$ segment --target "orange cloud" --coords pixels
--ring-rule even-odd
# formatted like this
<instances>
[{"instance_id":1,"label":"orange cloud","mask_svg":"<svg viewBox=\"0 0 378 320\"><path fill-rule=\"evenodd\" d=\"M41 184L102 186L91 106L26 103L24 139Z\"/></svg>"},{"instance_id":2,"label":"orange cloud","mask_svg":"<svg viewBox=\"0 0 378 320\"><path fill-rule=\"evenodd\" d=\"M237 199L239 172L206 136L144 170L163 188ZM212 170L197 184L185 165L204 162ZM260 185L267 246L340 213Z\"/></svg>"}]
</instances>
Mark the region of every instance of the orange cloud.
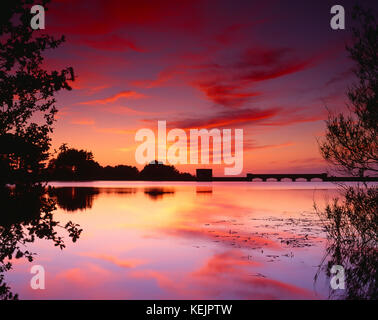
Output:
<instances>
[{"instance_id":1,"label":"orange cloud","mask_svg":"<svg viewBox=\"0 0 378 320\"><path fill-rule=\"evenodd\" d=\"M95 123L96 122L92 119L89 119L84 118L80 119L75 119L71 121L72 124L83 125L94 125Z\"/></svg>"},{"instance_id":2,"label":"orange cloud","mask_svg":"<svg viewBox=\"0 0 378 320\"><path fill-rule=\"evenodd\" d=\"M119 134L123 135L128 134L135 134L136 130L130 129L112 128L96 128L95 130L98 132L114 134Z\"/></svg>"},{"instance_id":3,"label":"orange cloud","mask_svg":"<svg viewBox=\"0 0 378 320\"><path fill-rule=\"evenodd\" d=\"M105 104L114 102L122 98L135 99L145 98L145 95L138 93L134 91L122 91L118 93L107 98L102 99L92 100L79 103L82 104Z\"/></svg>"}]
</instances>

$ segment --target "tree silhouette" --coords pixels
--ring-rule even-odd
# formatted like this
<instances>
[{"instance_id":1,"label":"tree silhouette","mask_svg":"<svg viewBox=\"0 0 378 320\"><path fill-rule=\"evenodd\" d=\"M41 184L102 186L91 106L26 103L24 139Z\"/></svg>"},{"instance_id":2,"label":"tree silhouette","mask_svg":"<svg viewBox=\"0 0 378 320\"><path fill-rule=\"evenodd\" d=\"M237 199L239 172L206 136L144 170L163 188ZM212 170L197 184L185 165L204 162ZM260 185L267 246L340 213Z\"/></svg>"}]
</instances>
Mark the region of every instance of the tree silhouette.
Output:
<instances>
[{"instance_id":1,"label":"tree silhouette","mask_svg":"<svg viewBox=\"0 0 378 320\"><path fill-rule=\"evenodd\" d=\"M103 167L96 162L92 152L68 147L66 143L62 145L56 158L50 160L48 167L49 180L64 181L93 180L179 180L194 180L194 177L188 173L181 173L173 166L166 165L157 162L148 164L139 172L137 168L133 166L124 165L110 166Z\"/></svg>"},{"instance_id":2,"label":"tree silhouette","mask_svg":"<svg viewBox=\"0 0 378 320\"><path fill-rule=\"evenodd\" d=\"M378 59L377 27L375 13L356 6L353 12L353 17L360 24L353 28L353 45L346 48L357 67L355 71L358 81L348 92L349 104L349 115L340 114L336 116L330 115L327 124L326 140L321 143L320 148L324 158L334 164L339 171L361 177L367 174L376 176L378 171L377 138L378 115L377 96L378 85L377 81ZM325 256L320 266L330 276L330 268L334 265L344 266L346 290L339 297L350 299L378 299L378 293L378 234L378 186L365 183L354 186L340 185L342 197L334 199L333 203L327 205L324 211L318 211L327 233L328 243ZM331 290L330 297L338 294Z\"/></svg>"},{"instance_id":3,"label":"tree silhouette","mask_svg":"<svg viewBox=\"0 0 378 320\"><path fill-rule=\"evenodd\" d=\"M54 220L55 201L49 196L43 183L45 178L43 174L44 162L48 157L48 151L50 147L50 137L57 110L55 104L54 94L63 89L72 90L67 81L74 80L74 73L71 67L58 71L54 70L50 71L43 68L45 50L57 48L64 41L64 37L56 39L46 34L41 30L33 30L30 25L31 17L30 9L34 2L30 0L15 0L0 2L0 163L0 202L1 206L0 225L0 299L15 299L19 296L12 293L10 288L4 281L4 272L10 270L14 259L26 258L29 262L33 260L34 253L28 251L26 245L38 238L50 240L62 250L65 246L63 239L58 233L58 228L65 229L74 243L83 231L71 221L64 225ZM38 2L47 9L48 0ZM6 187L7 183L13 183L14 187Z\"/></svg>"},{"instance_id":4,"label":"tree silhouette","mask_svg":"<svg viewBox=\"0 0 378 320\"><path fill-rule=\"evenodd\" d=\"M181 173L173 166L169 165L165 165L157 161L153 161L153 162L148 164L141 170L140 175L141 180L192 180L194 179L192 175L188 173Z\"/></svg>"},{"instance_id":5,"label":"tree silhouette","mask_svg":"<svg viewBox=\"0 0 378 320\"><path fill-rule=\"evenodd\" d=\"M372 188L357 187L353 188L348 187L345 191L343 200L335 199L333 204L327 206L324 212L319 213L328 236L328 242L325 254L320 269L315 277L315 281L319 274L320 270L324 270L328 277L332 277L330 270L333 265L339 265L344 266L346 290L342 292L341 297L347 299L378 299L378 256L377 251L378 239L377 235L378 229L378 203L377 190ZM340 293L331 289L330 297L336 296Z\"/></svg>"},{"instance_id":6,"label":"tree silhouette","mask_svg":"<svg viewBox=\"0 0 378 320\"><path fill-rule=\"evenodd\" d=\"M73 242L76 242L82 231L77 224L72 223L71 221L63 225L54 219L53 212L56 208L55 201L48 196L45 189L41 184L31 185L22 184L12 188L0 187L0 201L1 205L0 226L0 299L13 299L19 297L13 294L10 289L4 282L4 278L3 273L12 269L12 265L13 259L17 259L26 258L29 262L33 261L35 254L27 250L27 244L34 242L37 238L50 240L53 244L63 250L65 246L63 237L58 234L58 229L66 230Z\"/></svg>"},{"instance_id":7,"label":"tree silhouette","mask_svg":"<svg viewBox=\"0 0 378 320\"><path fill-rule=\"evenodd\" d=\"M137 168L133 166L123 165L118 165L113 167L111 166L107 166L103 168L102 168L100 176L102 179L111 180L139 180L139 175L138 177L139 172Z\"/></svg>"},{"instance_id":8,"label":"tree silhouette","mask_svg":"<svg viewBox=\"0 0 378 320\"><path fill-rule=\"evenodd\" d=\"M357 6L353 10L353 18L361 23L352 29L354 38L353 45L346 48L356 65L354 72L359 81L351 87L347 93L350 104L348 105L349 111L348 115L341 114L335 115L329 114L327 125L326 140L321 142L320 147L321 152L324 158L336 166L336 169L345 173L362 177L367 173L377 175L378 171L378 108L377 104L378 84L378 44L377 37L378 33L376 19L373 11L369 10L365 10Z\"/></svg>"},{"instance_id":9,"label":"tree silhouette","mask_svg":"<svg viewBox=\"0 0 378 320\"><path fill-rule=\"evenodd\" d=\"M101 167L94 159L92 153L84 150L80 150L73 148L68 148L66 144L62 144L62 145L59 149L60 151L55 159L50 160L48 168L51 174L51 179L62 180L86 180L95 179Z\"/></svg>"},{"instance_id":10,"label":"tree silhouette","mask_svg":"<svg viewBox=\"0 0 378 320\"><path fill-rule=\"evenodd\" d=\"M47 71L42 66L44 59L43 54L45 50L57 48L65 40L63 36L58 40L46 34L41 30L33 30L30 25L31 15L30 8L34 1L27 0L1 1L0 20L0 143L6 147L0 151L0 176L5 177L12 182L34 181L39 175L43 167L43 161L47 159L50 142L49 135L52 131L57 110L55 104L54 94L63 89L72 90L67 81L74 80L74 73L71 67L58 71ZM45 7L49 1L44 0L40 3ZM16 180L15 172L19 173ZM4 177L0 183L4 183ZM42 120L36 121L37 118Z\"/></svg>"}]
</instances>

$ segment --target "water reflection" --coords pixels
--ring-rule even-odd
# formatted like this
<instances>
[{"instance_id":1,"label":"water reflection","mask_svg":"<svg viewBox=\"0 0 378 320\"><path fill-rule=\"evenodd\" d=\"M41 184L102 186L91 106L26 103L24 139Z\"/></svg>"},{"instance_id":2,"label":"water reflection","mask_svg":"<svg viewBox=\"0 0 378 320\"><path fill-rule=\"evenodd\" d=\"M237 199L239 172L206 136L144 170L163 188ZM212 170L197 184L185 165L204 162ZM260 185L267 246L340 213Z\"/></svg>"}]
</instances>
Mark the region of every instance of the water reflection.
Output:
<instances>
[{"instance_id":1,"label":"water reflection","mask_svg":"<svg viewBox=\"0 0 378 320\"><path fill-rule=\"evenodd\" d=\"M211 197L213 190L214 189L210 186L197 186L196 189L196 194L199 195L210 195Z\"/></svg>"},{"instance_id":2,"label":"water reflection","mask_svg":"<svg viewBox=\"0 0 378 320\"><path fill-rule=\"evenodd\" d=\"M330 272L333 265L337 265L342 266L345 270L345 290L331 290L329 294L330 298L355 299L378 299L378 293L378 198L378 188L364 185L360 185L356 187L344 187L343 199L335 199L333 203L327 206L324 211L320 214L327 232L328 242L324 259L321 265L319 272L325 272L328 277L334 277Z\"/></svg>"},{"instance_id":3,"label":"water reflection","mask_svg":"<svg viewBox=\"0 0 378 320\"><path fill-rule=\"evenodd\" d=\"M79 210L81 211L87 209L92 208L94 197L98 195L100 192L99 188L87 187L82 188L72 187L63 187L61 188L54 188L50 194L52 196L56 198L58 206L68 212L73 212Z\"/></svg>"},{"instance_id":4,"label":"water reflection","mask_svg":"<svg viewBox=\"0 0 378 320\"><path fill-rule=\"evenodd\" d=\"M327 298L329 287L328 264L333 255L327 257L319 276L320 283L314 292L313 279L325 251L328 247L324 226L313 209L314 198L322 201L338 193L326 188L325 184L315 185L296 183L264 183L258 188L256 184L234 183L214 183L210 186L198 183L87 182L83 185L58 188L51 194L59 205L54 217L64 225L72 216L67 214L76 211L75 222L83 226L86 236L73 246L59 254L36 243L36 250L49 271L48 289L41 292L25 289L23 282L23 264L18 264L16 272L7 274L22 298L31 299L212 299L300 299ZM373 257L365 251L360 251L374 263ZM82 212L85 207L89 214ZM358 274L363 272L355 269Z\"/></svg>"},{"instance_id":5,"label":"water reflection","mask_svg":"<svg viewBox=\"0 0 378 320\"><path fill-rule=\"evenodd\" d=\"M156 200L162 199L164 195L173 195L175 190L163 188L157 187L153 187L151 188L145 188L144 190L144 194L145 194L151 198L151 199Z\"/></svg>"},{"instance_id":6,"label":"water reflection","mask_svg":"<svg viewBox=\"0 0 378 320\"><path fill-rule=\"evenodd\" d=\"M52 212L55 210L55 201L49 197L45 188L41 185L27 185L10 188L6 187L0 187L0 201L1 205L0 226L0 299L17 299L18 295L13 293L8 285L4 282L4 273L12 269L14 261L23 258L30 262L34 259L35 253L29 251L27 245L34 242L37 238L42 239L48 239L61 249L65 247L63 238L57 231L58 227L66 230L74 243L79 237L82 231L77 224L75 224L70 221L63 225L54 219Z\"/></svg>"},{"instance_id":7,"label":"water reflection","mask_svg":"<svg viewBox=\"0 0 378 320\"><path fill-rule=\"evenodd\" d=\"M50 189L50 196L56 200L59 207L67 212L84 211L93 207L93 203L100 193L107 194L113 194L122 196L135 194L138 190L137 188L108 188L86 187L59 187ZM160 187L151 187L143 189L143 191L146 196L153 200L157 200L162 199L165 195L174 195L174 190Z\"/></svg>"}]
</instances>

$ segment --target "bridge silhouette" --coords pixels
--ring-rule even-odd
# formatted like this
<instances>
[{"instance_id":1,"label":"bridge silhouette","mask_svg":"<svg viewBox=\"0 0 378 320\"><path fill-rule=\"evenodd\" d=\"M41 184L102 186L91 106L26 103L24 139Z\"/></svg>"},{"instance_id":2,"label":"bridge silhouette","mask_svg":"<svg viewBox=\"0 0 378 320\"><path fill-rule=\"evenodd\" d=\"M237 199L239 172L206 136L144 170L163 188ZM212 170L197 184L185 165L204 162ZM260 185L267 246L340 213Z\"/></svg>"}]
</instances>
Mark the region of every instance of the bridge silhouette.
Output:
<instances>
[{"instance_id":1,"label":"bridge silhouette","mask_svg":"<svg viewBox=\"0 0 378 320\"><path fill-rule=\"evenodd\" d=\"M360 177L352 176L354 177L340 176L330 176L326 173L314 174L308 174L302 173L304 174L247 174L245 181L255 181L258 179L264 182L270 180L280 181L284 179L288 179L294 182L300 179L304 179L309 182L316 179L327 182L368 182L378 182L378 177Z\"/></svg>"},{"instance_id":2,"label":"bridge silhouette","mask_svg":"<svg viewBox=\"0 0 378 320\"><path fill-rule=\"evenodd\" d=\"M350 177L330 176L326 173L313 173L309 174L309 173L294 174L290 173L268 174L255 174L249 173L243 177L213 177L212 173L212 169L197 169L197 173L196 178L197 181L245 181L254 182L261 181L265 182L274 180L275 181L290 180L294 182L304 180L308 182L312 181L314 179L331 182L343 181L348 182L346 181L352 182L353 181L357 182L359 181L374 182L378 181L378 177Z\"/></svg>"},{"instance_id":3,"label":"bridge silhouette","mask_svg":"<svg viewBox=\"0 0 378 320\"><path fill-rule=\"evenodd\" d=\"M287 174L281 173L283 174L247 174L246 179L248 181L252 181L256 179L263 180L261 181L266 181L269 179L273 179L277 181L280 181L284 179L288 179L292 181L297 181L297 179L305 179L306 181L310 181L313 179L319 179L323 181L327 181L328 178L327 173L315 174Z\"/></svg>"}]
</instances>

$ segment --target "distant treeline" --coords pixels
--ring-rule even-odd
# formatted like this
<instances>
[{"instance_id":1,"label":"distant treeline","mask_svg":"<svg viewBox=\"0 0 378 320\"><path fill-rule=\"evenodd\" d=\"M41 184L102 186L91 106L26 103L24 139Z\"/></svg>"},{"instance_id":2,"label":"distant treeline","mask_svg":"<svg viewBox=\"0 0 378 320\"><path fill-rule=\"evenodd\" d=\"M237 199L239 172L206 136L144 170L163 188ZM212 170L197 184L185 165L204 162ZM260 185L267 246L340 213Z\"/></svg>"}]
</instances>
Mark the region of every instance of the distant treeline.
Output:
<instances>
[{"instance_id":1,"label":"distant treeline","mask_svg":"<svg viewBox=\"0 0 378 320\"><path fill-rule=\"evenodd\" d=\"M156 161L146 165L140 172L135 166L121 165L104 167L94 160L92 152L72 148L68 148L64 143L59 149L57 156L49 162L46 173L48 181L73 181L96 180L195 180L194 176L188 173L181 173L173 166L164 165Z\"/></svg>"}]
</instances>

